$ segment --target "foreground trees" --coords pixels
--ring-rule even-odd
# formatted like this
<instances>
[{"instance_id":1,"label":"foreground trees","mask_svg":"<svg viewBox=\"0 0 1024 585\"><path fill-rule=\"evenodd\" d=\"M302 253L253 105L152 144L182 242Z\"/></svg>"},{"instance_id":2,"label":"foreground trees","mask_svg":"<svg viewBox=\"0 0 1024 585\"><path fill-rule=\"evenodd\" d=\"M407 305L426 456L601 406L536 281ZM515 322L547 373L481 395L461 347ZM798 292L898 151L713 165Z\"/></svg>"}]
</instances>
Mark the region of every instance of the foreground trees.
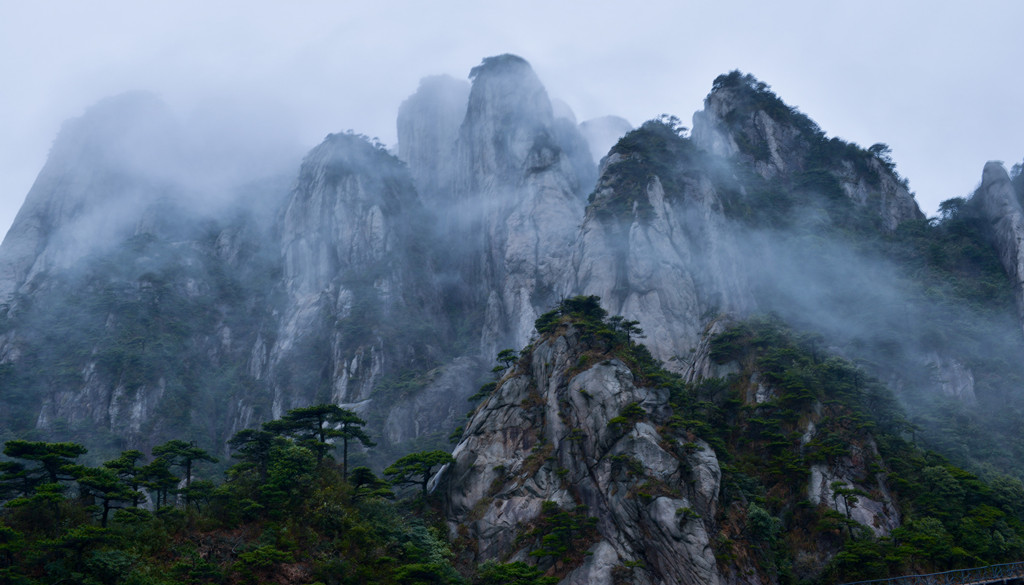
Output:
<instances>
[{"instance_id":1,"label":"foreground trees","mask_svg":"<svg viewBox=\"0 0 1024 585\"><path fill-rule=\"evenodd\" d=\"M224 471L225 481L217 486L209 478L219 459L190 441L173 440L153 448L150 455L132 449L94 467L79 462L88 451L82 444L9 441L3 453L10 459L0 463L0 583L55 583L138 584L298 582L347 583L468 583L452 568L450 546L441 539L444 532L421 490L415 490L414 502L396 501L391 486L424 485L447 452L417 453L399 460L405 473L389 482L362 465L349 470L350 441L367 448L374 445L357 414L330 404L291 410L280 419L238 433L228 441L233 463ZM333 459L339 447L340 461Z\"/></svg>"},{"instance_id":2,"label":"foreground trees","mask_svg":"<svg viewBox=\"0 0 1024 585\"><path fill-rule=\"evenodd\" d=\"M309 407L294 409L285 414L281 419L263 424L263 430L274 434L292 437L301 445L311 449L316 454L318 464L322 463L324 457L333 448L332 439L341 439L343 446L342 475L347 478L347 465L350 440L357 441L367 448L376 445L361 428L367 424L352 411L333 404L322 404Z\"/></svg>"}]
</instances>

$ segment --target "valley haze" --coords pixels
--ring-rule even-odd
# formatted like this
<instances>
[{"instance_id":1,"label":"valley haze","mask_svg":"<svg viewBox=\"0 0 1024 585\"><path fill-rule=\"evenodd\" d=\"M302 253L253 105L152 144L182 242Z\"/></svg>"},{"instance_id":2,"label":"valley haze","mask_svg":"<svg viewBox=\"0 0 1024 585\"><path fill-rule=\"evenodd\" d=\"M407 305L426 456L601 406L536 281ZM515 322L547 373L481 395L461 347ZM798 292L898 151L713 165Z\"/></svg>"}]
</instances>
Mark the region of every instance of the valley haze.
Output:
<instances>
[{"instance_id":1,"label":"valley haze","mask_svg":"<svg viewBox=\"0 0 1024 585\"><path fill-rule=\"evenodd\" d=\"M871 1L845 5L807 1L698 3L646 2L625 11L615 2L550 3L385 2L362 5L311 0L295 7L269 2L158 2L145 5L123 1L29 3L1 0L0 11L0 230L6 231L32 183L62 122L78 115L101 98L133 90L153 91L181 116L201 119L221 136L236 136L239 144L277 142L303 153L329 132L352 129L395 145L394 111L422 77L441 72L462 79L465 66L485 55L515 52L532 62L553 96L566 101L581 120L612 114L637 124L666 112L689 120L716 74L739 68L765 80L834 135L864 145L887 142L926 214L935 215L940 201L972 192L977 183L976 161L1019 162L1024 120L1018 113L1022 87L1016 76L1019 32L1013 25L1024 17L1021 3L998 0L968 4Z\"/></svg>"}]
</instances>

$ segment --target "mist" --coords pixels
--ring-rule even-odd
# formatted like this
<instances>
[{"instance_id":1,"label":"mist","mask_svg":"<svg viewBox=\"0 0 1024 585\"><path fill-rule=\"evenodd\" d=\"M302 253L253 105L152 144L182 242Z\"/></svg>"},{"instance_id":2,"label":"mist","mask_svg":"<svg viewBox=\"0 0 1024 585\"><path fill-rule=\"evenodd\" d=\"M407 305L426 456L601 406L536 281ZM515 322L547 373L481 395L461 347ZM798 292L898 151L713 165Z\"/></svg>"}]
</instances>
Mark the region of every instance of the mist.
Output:
<instances>
[{"instance_id":1,"label":"mist","mask_svg":"<svg viewBox=\"0 0 1024 585\"><path fill-rule=\"evenodd\" d=\"M212 7L191 1L156 7L106 0L84 7L65 5L54 11L30 4L6 5L0 25L1 126L6 130L0 141L0 224L6 230L43 163L51 140L64 120L77 116L101 98L133 90L152 91L181 114L218 102L219 116L236 112L247 117L250 129L283 123L306 151L328 133L349 129L395 144L394 112L422 77L442 72L464 80L467 66L484 56L513 51L535 64L550 92L567 103L581 121L612 114L636 124L666 112L683 116L699 108L708 81L734 67L757 73L837 135L862 144L890 143L927 213L933 214L940 200L972 191L978 166L986 160L1018 161L1023 121L1016 115L1020 81L1015 78L1016 29L1023 7L1003 2L935 7L926 11L879 2L849 7L790 1L769 12L753 1L723 7L652 3L625 14L606 1L583 8L530 2L482 6L457 2L442 11L408 1L360 8L313 1L300 7L231 2Z\"/></svg>"},{"instance_id":2,"label":"mist","mask_svg":"<svg viewBox=\"0 0 1024 585\"><path fill-rule=\"evenodd\" d=\"M442 420L417 422L436 441L497 350L529 343L535 318L569 294L601 294L611 312L642 320L655 354L668 362L697 346L708 319L721 311L741 317L772 312L799 330L818 332L831 351L855 360L895 389L914 418L941 437L935 414L949 400L980 416L1003 404L1014 404L1012 383L987 376L993 362L1012 364L1022 347L1019 331L1005 324L1006 312L957 304L957 295L909 270L901 245L862 236L853 203L809 188L769 182L689 136L677 118L664 117L619 140L630 124L617 116L587 120L546 86L540 72L520 57L503 54L464 64L462 76L432 76L407 86L407 97L396 107L398 144L387 149L379 138L359 131L331 134L303 158L303 138L287 116L224 97L181 109L150 93L132 93L102 101L65 126L23 211L16 253L5 250L6 283L25 295L43 286L55 297L38 306L67 307L66 291L116 289L130 308L153 290L166 290L181 311L199 298L210 320L189 333L206 354L188 367L211 360L219 377L196 379L158 367L137 393L154 404L176 376L181 388L166 396L218 396L229 404L225 426L196 422L211 439L310 401L329 400L355 406L382 426L393 403L380 399L416 378L417 390L401 400L424 400L447 413ZM29 334L28 348L46 344L46 319L15 302L12 313ZM101 320L80 323L75 350L83 355ZM66 416L67 394L49 395L47 422ZM459 385L429 385L423 371L459 372ZM105 277L102 267L139 249L145 254ZM119 365L94 387L118 388ZM983 351L985 340L1001 339L999 351ZM608 227L626 217L639 218L637 224ZM61 272L72 279L54 284L46 279ZM646 155L657 164L632 168ZM123 351L116 338L103 351Z\"/></svg>"}]
</instances>

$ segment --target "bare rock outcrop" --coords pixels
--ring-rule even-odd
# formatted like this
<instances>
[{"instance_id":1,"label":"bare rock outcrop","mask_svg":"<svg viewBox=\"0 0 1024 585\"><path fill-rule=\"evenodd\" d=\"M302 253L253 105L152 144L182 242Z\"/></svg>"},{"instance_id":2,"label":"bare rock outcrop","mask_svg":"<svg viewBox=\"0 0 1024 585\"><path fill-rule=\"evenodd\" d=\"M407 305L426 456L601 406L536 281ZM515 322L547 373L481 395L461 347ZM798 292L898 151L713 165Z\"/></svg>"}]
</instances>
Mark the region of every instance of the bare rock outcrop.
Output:
<instances>
[{"instance_id":1,"label":"bare rock outcrop","mask_svg":"<svg viewBox=\"0 0 1024 585\"><path fill-rule=\"evenodd\" d=\"M284 287L288 298L268 367L274 383L273 415L278 416L287 409L319 401L350 405L362 404L385 375L426 362L444 338L444 327L433 322L439 312L437 294L429 278L430 264L418 243L426 218L409 174L397 159L358 135L331 135L305 159L283 216L282 237ZM416 332L431 326L433 343Z\"/></svg>"},{"instance_id":2,"label":"bare rock outcrop","mask_svg":"<svg viewBox=\"0 0 1024 585\"><path fill-rule=\"evenodd\" d=\"M721 474L714 452L702 441L684 449L675 437L662 435L654 421L667 416L667 392L637 385L631 369L614 357L581 367L587 347L578 330L571 326L539 342L504 379L471 419L442 480L446 510L453 531L475 543L474 561L526 559L539 537L530 535L530 528L556 509L594 519L594 533L573 544L587 547L589 552L579 567L562 567L563 583L718 583L719 577L710 539ZM620 415L627 407L632 414L625 418Z\"/></svg>"},{"instance_id":3,"label":"bare rock outcrop","mask_svg":"<svg viewBox=\"0 0 1024 585\"><path fill-rule=\"evenodd\" d=\"M718 183L703 168L689 142L661 123L651 122L630 134L630 141L618 144L604 160L602 174L582 224L573 255L573 291L600 296L611 312L639 321L647 336L645 342L656 356L673 369L681 369L682 363L673 358L687 357L700 341L708 320L721 312L749 312L756 307L736 230L724 214ZM671 166L661 163L640 145L661 141L673 145Z\"/></svg>"},{"instance_id":4,"label":"bare rock outcrop","mask_svg":"<svg viewBox=\"0 0 1024 585\"><path fill-rule=\"evenodd\" d=\"M160 197L171 194L171 183L156 170L172 168L175 153L174 124L167 107L151 94L137 92L106 99L92 107L82 116L65 123L46 161L0 248L0 303L12 304L15 291L31 291L51 270L67 270L93 251L108 249L135 230L137 222L145 209ZM154 141L156 136L162 136L164 141Z\"/></svg>"},{"instance_id":5,"label":"bare rock outcrop","mask_svg":"<svg viewBox=\"0 0 1024 585\"><path fill-rule=\"evenodd\" d=\"M834 138L828 139L820 128L809 118L771 93L769 86L749 75L734 71L716 79L711 92L704 101L704 110L694 113L692 138L699 147L722 158L742 161L765 180L790 182L802 173L827 172L849 200L875 214L884 230L892 231L904 221L924 218L905 182L896 175L885 146L880 144L867 151Z\"/></svg>"},{"instance_id":6,"label":"bare rock outcrop","mask_svg":"<svg viewBox=\"0 0 1024 585\"><path fill-rule=\"evenodd\" d=\"M1024 327L1024 210L1007 173L1002 163L991 161L985 165L980 186L973 196L980 204L982 213L991 226L991 239L998 252L1001 263L1012 285L1021 321Z\"/></svg>"}]
</instances>

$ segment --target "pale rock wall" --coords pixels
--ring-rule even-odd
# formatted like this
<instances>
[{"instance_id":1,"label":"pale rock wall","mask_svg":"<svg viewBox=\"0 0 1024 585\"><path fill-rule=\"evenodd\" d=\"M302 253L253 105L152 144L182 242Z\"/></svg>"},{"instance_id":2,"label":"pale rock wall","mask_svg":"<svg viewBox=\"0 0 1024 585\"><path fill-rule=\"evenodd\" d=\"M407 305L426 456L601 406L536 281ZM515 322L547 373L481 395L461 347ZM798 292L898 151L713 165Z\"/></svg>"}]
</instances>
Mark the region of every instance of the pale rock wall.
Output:
<instances>
[{"instance_id":1,"label":"pale rock wall","mask_svg":"<svg viewBox=\"0 0 1024 585\"><path fill-rule=\"evenodd\" d=\"M642 421L620 430L608 424L627 404L637 401L652 419L667 415L667 395L662 391L635 386L632 373L620 360L612 359L579 369L582 347L577 332L571 327L561 335L541 341L474 414L453 454L456 462L444 470L441 484L453 533L463 534L477 544L474 562L527 558L515 539L526 524L539 516L543 501L552 501L569 510L582 503L597 520L599 537L585 563L568 574L562 583L612 583L612 569L628 572L632 583L716 583L720 580L709 540L721 475L714 452L703 442L690 454L669 453L663 446L668 438L660 435L653 424ZM637 495L647 480L670 486L670 493L646 497ZM632 476L621 462L627 458L637 461L643 470L641 476ZM643 567L624 568L625 561L643 561Z\"/></svg>"},{"instance_id":2,"label":"pale rock wall","mask_svg":"<svg viewBox=\"0 0 1024 585\"><path fill-rule=\"evenodd\" d=\"M153 134L170 137L173 124L168 109L151 94L130 93L101 101L82 116L65 123L55 141L48 158L0 247L0 303L11 305L15 291L31 293L52 270L69 270L90 252L107 248L135 230L135 224L143 209L169 190L167 182L154 176L153 168L172 146L152 142Z\"/></svg>"},{"instance_id":3,"label":"pale rock wall","mask_svg":"<svg viewBox=\"0 0 1024 585\"><path fill-rule=\"evenodd\" d=\"M988 162L984 167L981 184L973 197L980 202L983 215L991 225L991 238L999 254L1000 260L1012 285L1020 319L1024 328L1024 212L1006 170L1000 162Z\"/></svg>"}]
</instances>

